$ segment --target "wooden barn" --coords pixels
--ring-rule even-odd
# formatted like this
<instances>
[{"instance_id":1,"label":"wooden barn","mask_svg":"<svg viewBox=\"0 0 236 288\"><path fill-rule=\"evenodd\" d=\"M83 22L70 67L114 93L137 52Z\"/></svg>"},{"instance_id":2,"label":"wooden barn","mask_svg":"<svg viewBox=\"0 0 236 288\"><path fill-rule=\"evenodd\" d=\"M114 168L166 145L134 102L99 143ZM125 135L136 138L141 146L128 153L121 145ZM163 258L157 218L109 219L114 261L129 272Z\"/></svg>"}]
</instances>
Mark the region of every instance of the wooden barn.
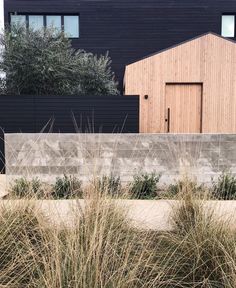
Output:
<instances>
[{"instance_id":1,"label":"wooden barn","mask_svg":"<svg viewBox=\"0 0 236 288\"><path fill-rule=\"evenodd\" d=\"M147 133L236 133L236 43L230 40L212 33L208 33L201 36L147 57L126 67L124 82L125 95L140 95L140 132Z\"/></svg>"}]
</instances>

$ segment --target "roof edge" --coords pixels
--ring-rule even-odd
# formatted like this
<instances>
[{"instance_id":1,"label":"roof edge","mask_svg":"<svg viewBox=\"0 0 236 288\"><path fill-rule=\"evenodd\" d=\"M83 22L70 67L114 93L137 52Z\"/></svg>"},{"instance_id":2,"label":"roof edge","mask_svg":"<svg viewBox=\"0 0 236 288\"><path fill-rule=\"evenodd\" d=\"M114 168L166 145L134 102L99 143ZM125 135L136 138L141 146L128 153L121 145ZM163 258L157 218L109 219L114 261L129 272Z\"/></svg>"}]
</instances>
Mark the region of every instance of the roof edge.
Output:
<instances>
[{"instance_id":1,"label":"roof edge","mask_svg":"<svg viewBox=\"0 0 236 288\"><path fill-rule=\"evenodd\" d=\"M189 39L176 44L164 49L161 49L160 51L153 53L152 53L126 65L127 66L134 64L137 62L141 61L153 56L160 54L164 52L182 45L187 43L198 39L208 35L212 35L235 44L236 44L236 41L229 38L224 37L214 32L209 31L209 32L204 33Z\"/></svg>"}]
</instances>

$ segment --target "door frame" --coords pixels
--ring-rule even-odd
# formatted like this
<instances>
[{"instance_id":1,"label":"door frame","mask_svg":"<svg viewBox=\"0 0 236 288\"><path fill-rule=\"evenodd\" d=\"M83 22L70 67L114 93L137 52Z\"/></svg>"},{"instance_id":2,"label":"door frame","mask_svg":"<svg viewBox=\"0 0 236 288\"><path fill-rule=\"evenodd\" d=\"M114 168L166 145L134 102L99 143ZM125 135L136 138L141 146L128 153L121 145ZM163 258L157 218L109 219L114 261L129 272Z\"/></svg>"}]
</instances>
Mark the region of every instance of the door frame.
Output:
<instances>
[{"instance_id":1,"label":"door frame","mask_svg":"<svg viewBox=\"0 0 236 288\"><path fill-rule=\"evenodd\" d=\"M200 133L203 133L203 82L165 82L164 95L164 118L165 126L164 124L165 129L165 133L171 133L169 132L168 131L168 122L166 125L166 118L167 114L166 107L166 89L167 85L201 85L201 90L200 107L201 111L200 112Z\"/></svg>"}]
</instances>

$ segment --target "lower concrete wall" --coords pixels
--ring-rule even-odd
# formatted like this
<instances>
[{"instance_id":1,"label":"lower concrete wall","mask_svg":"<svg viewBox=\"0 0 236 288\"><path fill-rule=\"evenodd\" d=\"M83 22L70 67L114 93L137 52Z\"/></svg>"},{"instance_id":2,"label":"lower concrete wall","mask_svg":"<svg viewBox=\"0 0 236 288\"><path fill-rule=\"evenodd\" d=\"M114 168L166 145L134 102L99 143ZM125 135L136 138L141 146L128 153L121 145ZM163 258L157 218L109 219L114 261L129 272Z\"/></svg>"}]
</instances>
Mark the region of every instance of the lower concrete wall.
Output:
<instances>
[{"instance_id":1,"label":"lower concrete wall","mask_svg":"<svg viewBox=\"0 0 236 288\"><path fill-rule=\"evenodd\" d=\"M28 176L38 176L44 180L51 181L57 176L64 174L77 174L82 180L87 181L94 176L114 174L119 175L124 182L129 181L135 173L155 171L162 174L161 183L168 184L181 176L185 174L194 177L200 182L210 182L212 177L217 177L222 170L229 170L236 175L236 134L219 135L215 134L188 134L186 135L178 134L70 134L5 134L5 143L6 173L9 178L23 175Z\"/></svg>"},{"instance_id":2,"label":"lower concrete wall","mask_svg":"<svg viewBox=\"0 0 236 288\"><path fill-rule=\"evenodd\" d=\"M170 201L162 200L158 201L136 200L112 200L113 205L121 209L125 214L129 223L133 226L139 229L150 229L160 231L168 231L173 229L173 223L172 219L173 215L173 209L176 209L182 203L178 201ZM50 225L60 226L65 225L69 226L74 225L74 220L78 219L88 204L85 200L61 200L57 201L53 200L48 200L36 201L30 200L36 212L39 211L43 212ZM224 221L234 229L236 228L236 201L205 201L203 202L199 202L204 211L211 214L217 221ZM0 200L0 211L4 206L5 208L18 207L17 205L22 205L25 207L27 200ZM103 202L107 204L111 202Z\"/></svg>"}]
</instances>

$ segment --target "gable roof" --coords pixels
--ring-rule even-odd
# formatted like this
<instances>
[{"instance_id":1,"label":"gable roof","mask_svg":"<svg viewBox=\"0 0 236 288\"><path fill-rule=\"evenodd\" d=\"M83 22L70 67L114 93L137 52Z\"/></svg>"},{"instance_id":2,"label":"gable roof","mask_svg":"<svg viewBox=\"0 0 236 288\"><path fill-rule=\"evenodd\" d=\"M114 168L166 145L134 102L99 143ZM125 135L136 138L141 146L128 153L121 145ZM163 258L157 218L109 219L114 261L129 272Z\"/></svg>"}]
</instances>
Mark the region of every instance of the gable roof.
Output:
<instances>
[{"instance_id":1,"label":"gable roof","mask_svg":"<svg viewBox=\"0 0 236 288\"><path fill-rule=\"evenodd\" d=\"M187 40L181 42L177 44L171 46L167 48L166 48L154 53L152 53L137 60L128 64L127 65L127 66L151 57L154 56L155 56L164 52L182 45L198 39L206 36L209 35L215 36L226 41L236 44L236 41L233 40L229 38L226 38L216 33L212 32L207 32L203 34L202 34Z\"/></svg>"}]
</instances>

